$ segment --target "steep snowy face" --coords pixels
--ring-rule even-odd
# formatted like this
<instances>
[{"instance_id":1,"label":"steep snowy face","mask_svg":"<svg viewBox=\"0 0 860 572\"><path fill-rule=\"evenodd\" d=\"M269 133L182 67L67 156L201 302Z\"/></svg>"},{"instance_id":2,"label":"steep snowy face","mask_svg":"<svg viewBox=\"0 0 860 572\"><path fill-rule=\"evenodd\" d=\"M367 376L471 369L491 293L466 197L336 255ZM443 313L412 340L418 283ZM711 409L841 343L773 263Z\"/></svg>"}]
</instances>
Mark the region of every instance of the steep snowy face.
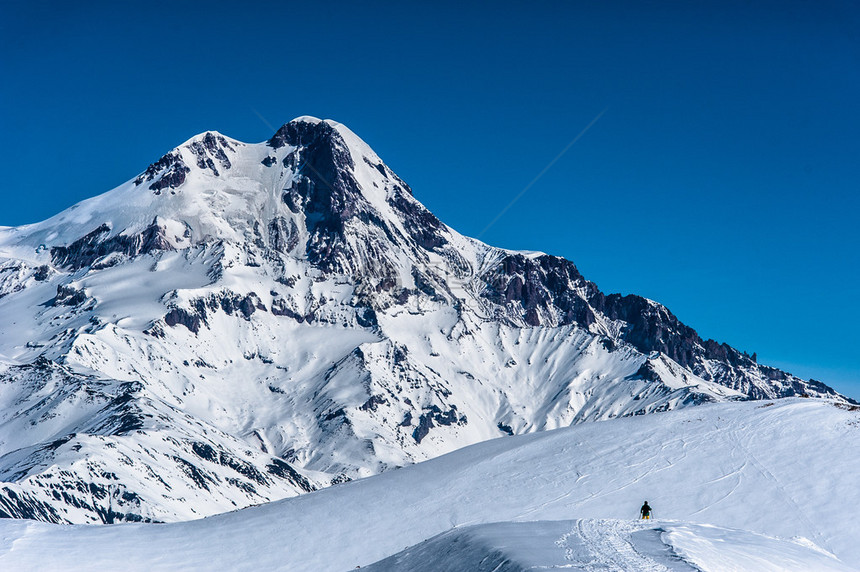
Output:
<instances>
[{"instance_id":1,"label":"steep snowy face","mask_svg":"<svg viewBox=\"0 0 860 572\"><path fill-rule=\"evenodd\" d=\"M507 434L534 432L584 421L643 414L712 401L801 395L838 397L829 387L766 366L724 344L702 339L661 305L637 296L604 295L567 260L545 254L497 249L461 235L440 222L360 138L337 122L301 117L286 124L268 141L249 145L210 131L181 144L119 188L81 203L42 223L0 230L0 424L0 469L7 483L0 490L0 509L4 514L67 522L184 519L283 497L437 456L465 445Z\"/></svg>"}]
</instances>

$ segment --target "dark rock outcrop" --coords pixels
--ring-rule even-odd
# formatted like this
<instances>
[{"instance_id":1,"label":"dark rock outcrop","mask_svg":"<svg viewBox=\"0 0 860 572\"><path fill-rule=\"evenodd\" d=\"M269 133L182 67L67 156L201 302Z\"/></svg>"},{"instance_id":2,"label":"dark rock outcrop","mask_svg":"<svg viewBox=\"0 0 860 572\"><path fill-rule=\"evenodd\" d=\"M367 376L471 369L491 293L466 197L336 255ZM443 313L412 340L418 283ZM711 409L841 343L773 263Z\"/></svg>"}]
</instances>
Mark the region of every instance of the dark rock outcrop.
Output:
<instances>
[{"instance_id":1,"label":"dark rock outcrop","mask_svg":"<svg viewBox=\"0 0 860 572\"><path fill-rule=\"evenodd\" d=\"M438 406L434 405L424 410L419 419L418 425L413 432L413 437L417 443L420 443L429 433L432 428L436 426L464 425L468 422L466 416L459 413L453 404L448 411L442 411Z\"/></svg>"},{"instance_id":2,"label":"dark rock outcrop","mask_svg":"<svg viewBox=\"0 0 860 572\"><path fill-rule=\"evenodd\" d=\"M188 149L195 155L198 168L210 170L215 176L221 175L215 165L214 159L218 161L222 169L230 169L232 166L231 162L225 153L225 149L233 152L233 147L223 136L215 134L211 132L207 132L199 141L194 141L188 145Z\"/></svg>"},{"instance_id":3,"label":"dark rock outcrop","mask_svg":"<svg viewBox=\"0 0 860 572\"><path fill-rule=\"evenodd\" d=\"M207 317L219 309L229 315L237 315L247 320L257 311L266 311L266 307L254 292L243 295L228 291L224 291L216 294L212 294L207 297L194 299L190 304L190 308L173 307L163 318L168 326L182 325L194 333L198 333L202 325L208 325Z\"/></svg>"},{"instance_id":4,"label":"dark rock outcrop","mask_svg":"<svg viewBox=\"0 0 860 572\"><path fill-rule=\"evenodd\" d=\"M310 237L307 249L308 257L314 264L329 270L339 267L340 254L345 245L344 226L346 221L356 216L361 208L367 209L357 182L352 175L354 164L346 144L335 128L325 122L316 123L301 121L293 121L281 127L268 144L276 149L286 145L297 147L294 160L298 162L299 171L296 182L289 188L284 190L284 201L293 213L304 212Z\"/></svg>"},{"instance_id":5,"label":"dark rock outcrop","mask_svg":"<svg viewBox=\"0 0 860 572\"><path fill-rule=\"evenodd\" d=\"M288 221L283 217L275 217L269 224L268 228L269 234L269 243L272 249L285 254L291 252L298 245L299 239L299 230L293 218Z\"/></svg>"},{"instance_id":6,"label":"dark rock outcrop","mask_svg":"<svg viewBox=\"0 0 860 572\"><path fill-rule=\"evenodd\" d=\"M149 165L145 171L135 179L135 184L139 185L144 182L153 181L156 177L160 177L148 187L158 195L165 189L176 189L185 182L186 176L190 172L190 168L186 165L178 151L171 151L163 156L157 161Z\"/></svg>"},{"instance_id":7,"label":"dark rock outcrop","mask_svg":"<svg viewBox=\"0 0 860 572\"><path fill-rule=\"evenodd\" d=\"M532 258L514 253L507 255L491 270L481 277L484 286L480 296L497 305L508 308L512 315L518 315L528 326L576 324L586 327L595 322L595 317L587 302L578 294L577 289L597 289L583 278L573 263L559 257L544 255ZM541 316L547 317L550 323L546 324Z\"/></svg>"},{"instance_id":8,"label":"dark rock outcrop","mask_svg":"<svg viewBox=\"0 0 860 572\"><path fill-rule=\"evenodd\" d=\"M335 127L328 123L299 120L283 125L267 144L276 149L289 145L298 148L284 158L284 167L298 169L298 176L289 187L283 190L283 201L293 213L303 213L310 236L307 251L308 258L313 264L326 270L347 270L349 266L349 255L346 251L345 230L350 221L359 221L381 232L386 239L393 242L411 241L413 245L425 249L435 249L447 243L442 223L424 207L408 197L412 191L398 179L392 179L393 189L386 200L397 212L409 234L406 238L382 219L367 201L353 175L355 166L347 145ZM375 245L369 245L368 250L372 251Z\"/></svg>"},{"instance_id":9,"label":"dark rock outcrop","mask_svg":"<svg viewBox=\"0 0 860 572\"><path fill-rule=\"evenodd\" d=\"M51 248L51 255L53 264L59 267L65 267L74 270L90 266L100 258L112 253L117 253L133 256L150 253L154 251L173 250L173 246L167 238L166 228L158 224L157 219L140 233L130 235L118 234L110 237L111 229L109 225L104 224L67 246L56 246Z\"/></svg>"},{"instance_id":10,"label":"dark rock outcrop","mask_svg":"<svg viewBox=\"0 0 860 572\"><path fill-rule=\"evenodd\" d=\"M514 325L532 327L576 324L587 329L601 319L621 323L620 339L645 354L660 353L670 358L697 376L741 392L753 399L796 396L811 392L819 396L838 396L834 390L823 384L805 382L778 369L760 365L755 358L724 343L702 339L694 329L684 324L664 306L636 295L604 294L592 283L584 279L573 263L559 257L544 255L530 257L517 253L508 253L480 277L480 296L498 307L497 318ZM646 361L638 376L652 381L659 380L659 375ZM615 350L615 342L607 338L605 346Z\"/></svg>"}]
</instances>

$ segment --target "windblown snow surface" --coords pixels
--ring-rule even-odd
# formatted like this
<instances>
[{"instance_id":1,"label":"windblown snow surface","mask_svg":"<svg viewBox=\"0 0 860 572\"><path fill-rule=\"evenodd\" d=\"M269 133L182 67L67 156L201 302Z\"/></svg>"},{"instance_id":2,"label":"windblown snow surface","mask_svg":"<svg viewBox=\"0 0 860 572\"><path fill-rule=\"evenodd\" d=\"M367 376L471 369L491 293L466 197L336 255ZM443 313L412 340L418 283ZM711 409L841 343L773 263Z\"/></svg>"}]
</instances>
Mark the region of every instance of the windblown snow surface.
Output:
<instances>
[{"instance_id":1,"label":"windblown snow surface","mask_svg":"<svg viewBox=\"0 0 860 572\"><path fill-rule=\"evenodd\" d=\"M850 570L860 565L860 527L855 520L860 498L855 476L860 472L860 410L836 401L796 398L773 401L715 404L644 416L576 425L566 428L486 441L419 464L288 499L199 520L167 524L61 525L15 520L0 521L0 570L264 570L343 571L359 567L376 571L513 571L558 568L577 570ZM647 499L653 507L656 521L637 521L638 506Z\"/></svg>"}]
</instances>

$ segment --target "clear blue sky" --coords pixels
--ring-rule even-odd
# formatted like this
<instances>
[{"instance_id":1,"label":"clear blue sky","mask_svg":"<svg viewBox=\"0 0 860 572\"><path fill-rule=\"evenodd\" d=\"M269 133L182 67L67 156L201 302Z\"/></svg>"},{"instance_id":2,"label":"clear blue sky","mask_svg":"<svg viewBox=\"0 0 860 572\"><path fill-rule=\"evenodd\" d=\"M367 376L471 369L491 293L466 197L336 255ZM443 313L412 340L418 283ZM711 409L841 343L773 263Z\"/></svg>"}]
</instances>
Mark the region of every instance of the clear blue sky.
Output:
<instances>
[{"instance_id":1,"label":"clear blue sky","mask_svg":"<svg viewBox=\"0 0 860 572\"><path fill-rule=\"evenodd\" d=\"M492 5L437 2L423 8L395 2L293 3L179 2L79 3L4 2L0 8L0 158L3 175L0 226L35 222L133 177L164 152L195 134L212 128L249 143L269 138L273 126L305 114L341 121L363 137L441 219L466 235L476 236L603 109L607 112L481 239L502 247L539 250L567 257L606 292L638 293L663 303L701 334L758 354L759 360L829 384L860 399L860 5L848 0L754 2L723 0L710 2L503 2Z\"/></svg>"}]
</instances>

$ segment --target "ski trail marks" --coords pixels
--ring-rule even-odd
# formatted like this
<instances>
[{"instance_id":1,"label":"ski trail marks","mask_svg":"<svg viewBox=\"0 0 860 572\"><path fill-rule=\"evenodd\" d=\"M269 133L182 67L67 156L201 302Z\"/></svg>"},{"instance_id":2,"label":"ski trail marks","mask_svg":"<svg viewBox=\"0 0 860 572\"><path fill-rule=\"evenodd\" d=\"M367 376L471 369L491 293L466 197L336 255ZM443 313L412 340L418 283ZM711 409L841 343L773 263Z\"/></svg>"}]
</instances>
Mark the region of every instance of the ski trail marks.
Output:
<instances>
[{"instance_id":1,"label":"ski trail marks","mask_svg":"<svg viewBox=\"0 0 860 572\"><path fill-rule=\"evenodd\" d=\"M577 521L575 529L555 542L560 548L564 548L566 560L580 564L585 571L592 572L611 570L623 570L631 572L670 572L669 569L636 550L631 541L631 533L654 525L650 523L646 526L630 521L614 520L586 520ZM587 553L583 553L583 546Z\"/></svg>"},{"instance_id":2,"label":"ski trail marks","mask_svg":"<svg viewBox=\"0 0 860 572\"><path fill-rule=\"evenodd\" d=\"M729 430L728 434L737 448L741 450L749 460L750 464L766 479L773 483L785 502L789 506L793 513L804 525L816 543L832 553L833 551L826 538L812 521L779 479L769 470L742 440L741 433L746 427L742 424L740 427Z\"/></svg>"}]
</instances>

